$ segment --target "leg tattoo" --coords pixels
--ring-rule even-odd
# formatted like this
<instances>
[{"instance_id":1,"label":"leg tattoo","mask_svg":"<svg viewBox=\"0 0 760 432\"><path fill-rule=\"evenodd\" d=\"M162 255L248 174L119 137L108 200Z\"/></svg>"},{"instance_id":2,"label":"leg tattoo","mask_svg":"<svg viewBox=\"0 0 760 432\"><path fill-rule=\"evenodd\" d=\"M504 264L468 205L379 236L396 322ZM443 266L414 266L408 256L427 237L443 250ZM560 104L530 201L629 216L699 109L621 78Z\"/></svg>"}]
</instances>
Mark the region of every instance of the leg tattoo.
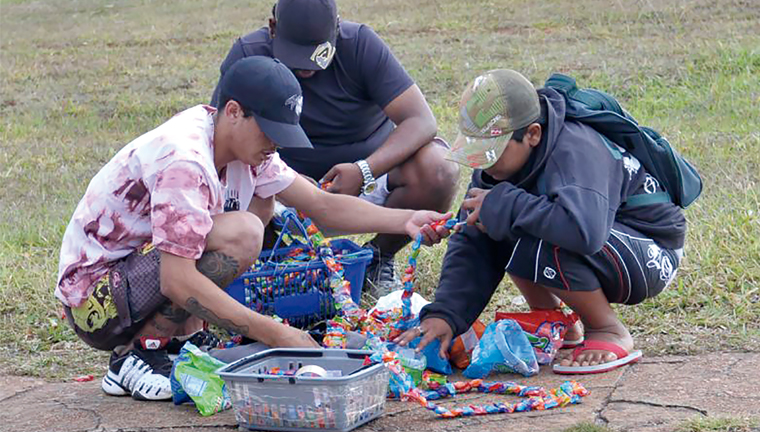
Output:
<instances>
[{"instance_id":1,"label":"leg tattoo","mask_svg":"<svg viewBox=\"0 0 760 432\"><path fill-rule=\"evenodd\" d=\"M208 252L204 252L202 256L197 262L196 266L200 273L207 277L219 287L223 288L230 284L237 276L240 273L239 264L237 260L229 256L217 251L212 251Z\"/></svg>"}]
</instances>

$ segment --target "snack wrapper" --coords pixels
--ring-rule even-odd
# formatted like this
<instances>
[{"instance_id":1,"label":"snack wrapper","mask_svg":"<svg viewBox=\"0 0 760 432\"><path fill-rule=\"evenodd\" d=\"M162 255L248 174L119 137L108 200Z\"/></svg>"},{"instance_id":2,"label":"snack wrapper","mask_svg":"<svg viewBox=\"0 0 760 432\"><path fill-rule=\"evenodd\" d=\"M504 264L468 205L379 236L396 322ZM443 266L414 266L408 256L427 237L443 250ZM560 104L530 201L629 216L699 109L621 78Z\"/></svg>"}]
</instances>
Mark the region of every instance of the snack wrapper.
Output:
<instances>
[{"instance_id":1,"label":"snack wrapper","mask_svg":"<svg viewBox=\"0 0 760 432\"><path fill-rule=\"evenodd\" d=\"M537 360L540 365L551 364L563 343L564 337L568 329L579 319L575 313L566 313L560 310L536 310L529 312L518 312L512 313L496 312L495 321L504 320L512 320L518 323L525 333L536 353Z\"/></svg>"},{"instance_id":2,"label":"snack wrapper","mask_svg":"<svg viewBox=\"0 0 760 432\"><path fill-rule=\"evenodd\" d=\"M468 331L455 338L449 350L449 357L451 364L460 369L464 369L469 366L473 352L479 341L485 331L486 327L480 320L476 320L472 325Z\"/></svg>"},{"instance_id":3,"label":"snack wrapper","mask_svg":"<svg viewBox=\"0 0 760 432\"><path fill-rule=\"evenodd\" d=\"M170 377L172 392L172 400L177 405L187 402L194 402L201 416L209 416L231 407L231 400L224 380L214 372L227 364L214 358L191 343L187 342L181 349L179 356L175 359Z\"/></svg>"}]
</instances>

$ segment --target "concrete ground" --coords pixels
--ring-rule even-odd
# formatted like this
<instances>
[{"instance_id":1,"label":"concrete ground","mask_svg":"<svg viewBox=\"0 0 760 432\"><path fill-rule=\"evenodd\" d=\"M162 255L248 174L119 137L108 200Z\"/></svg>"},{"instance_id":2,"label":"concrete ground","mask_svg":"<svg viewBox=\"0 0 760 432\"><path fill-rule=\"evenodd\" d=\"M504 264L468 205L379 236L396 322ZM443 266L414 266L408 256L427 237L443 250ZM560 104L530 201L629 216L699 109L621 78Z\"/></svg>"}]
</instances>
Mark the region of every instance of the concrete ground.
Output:
<instances>
[{"instance_id":1,"label":"concrete ground","mask_svg":"<svg viewBox=\"0 0 760 432\"><path fill-rule=\"evenodd\" d=\"M641 363L606 374L574 377L591 391L581 404L543 412L493 415L447 420L438 419L430 412L413 403L388 401L384 416L362 427L357 431L452 431L485 432L511 430L536 431L559 431L580 422L596 422L619 430L652 432L672 430L686 419L696 416L731 416L760 418L760 354L717 353L705 356L644 358ZM191 432L238 430L233 413L228 411L204 419L191 406L175 406L170 403L140 402L127 398L108 397L101 392L99 379L85 383L51 383L27 377L0 376L0 431L17 431L156 432L161 431ZM521 383L554 387L565 380L544 367L540 375L528 379L507 375L488 377L494 380L513 380ZM457 404L471 403L482 404L505 396L472 394L457 397Z\"/></svg>"}]
</instances>

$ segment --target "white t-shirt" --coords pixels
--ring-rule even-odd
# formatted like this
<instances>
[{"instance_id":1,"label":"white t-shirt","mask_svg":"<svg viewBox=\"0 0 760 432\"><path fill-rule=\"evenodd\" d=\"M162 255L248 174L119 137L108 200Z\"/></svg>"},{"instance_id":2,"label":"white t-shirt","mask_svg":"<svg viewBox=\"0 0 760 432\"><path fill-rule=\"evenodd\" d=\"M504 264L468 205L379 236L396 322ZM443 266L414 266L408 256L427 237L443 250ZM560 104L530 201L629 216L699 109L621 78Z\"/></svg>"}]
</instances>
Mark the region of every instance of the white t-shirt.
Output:
<instances>
[{"instance_id":1,"label":"white t-shirt","mask_svg":"<svg viewBox=\"0 0 760 432\"><path fill-rule=\"evenodd\" d=\"M252 167L238 161L229 163L221 180L214 165L213 148L214 125L213 114L217 111L209 106L199 105L178 114L157 128L139 137L120 150L92 179L65 232L61 249L56 297L70 307L80 306L91 294L95 283L107 273L114 262L151 242L159 250L190 259L199 259L204 250L207 236L213 225L211 216L224 212L225 203L246 210L253 196L267 198L289 187L297 175L275 154L260 166Z\"/></svg>"}]
</instances>

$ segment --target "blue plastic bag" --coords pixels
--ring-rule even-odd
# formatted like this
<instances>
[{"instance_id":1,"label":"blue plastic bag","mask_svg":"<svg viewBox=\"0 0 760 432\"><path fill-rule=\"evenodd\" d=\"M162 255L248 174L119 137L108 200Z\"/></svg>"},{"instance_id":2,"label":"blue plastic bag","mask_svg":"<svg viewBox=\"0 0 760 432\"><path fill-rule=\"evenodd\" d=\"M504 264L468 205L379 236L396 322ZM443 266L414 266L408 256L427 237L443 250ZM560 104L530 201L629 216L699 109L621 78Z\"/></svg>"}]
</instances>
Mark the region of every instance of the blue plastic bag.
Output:
<instances>
[{"instance_id":1,"label":"blue plastic bag","mask_svg":"<svg viewBox=\"0 0 760 432\"><path fill-rule=\"evenodd\" d=\"M440 339L435 339L426 346L421 352L425 356L427 363L427 369L446 375L450 375L453 373L451 365L447 359L440 356ZM411 348L416 348L423 338L419 337L410 342L408 345Z\"/></svg>"},{"instance_id":2,"label":"blue plastic bag","mask_svg":"<svg viewBox=\"0 0 760 432\"><path fill-rule=\"evenodd\" d=\"M451 375L453 371L449 360L440 356L440 339L435 339L426 346L421 352L425 356L426 360L427 369L431 370L438 373L446 375ZM417 347L423 338L420 336L409 342L408 347L413 349ZM409 329L420 325L419 317L415 317L412 321L409 322Z\"/></svg>"},{"instance_id":3,"label":"blue plastic bag","mask_svg":"<svg viewBox=\"0 0 760 432\"><path fill-rule=\"evenodd\" d=\"M518 323L513 320L501 320L488 325L480 340L478 346L474 349L470 366L462 372L464 376L471 379L484 378L493 371L503 373L518 373L528 377L538 373L539 367L534 349Z\"/></svg>"}]
</instances>

